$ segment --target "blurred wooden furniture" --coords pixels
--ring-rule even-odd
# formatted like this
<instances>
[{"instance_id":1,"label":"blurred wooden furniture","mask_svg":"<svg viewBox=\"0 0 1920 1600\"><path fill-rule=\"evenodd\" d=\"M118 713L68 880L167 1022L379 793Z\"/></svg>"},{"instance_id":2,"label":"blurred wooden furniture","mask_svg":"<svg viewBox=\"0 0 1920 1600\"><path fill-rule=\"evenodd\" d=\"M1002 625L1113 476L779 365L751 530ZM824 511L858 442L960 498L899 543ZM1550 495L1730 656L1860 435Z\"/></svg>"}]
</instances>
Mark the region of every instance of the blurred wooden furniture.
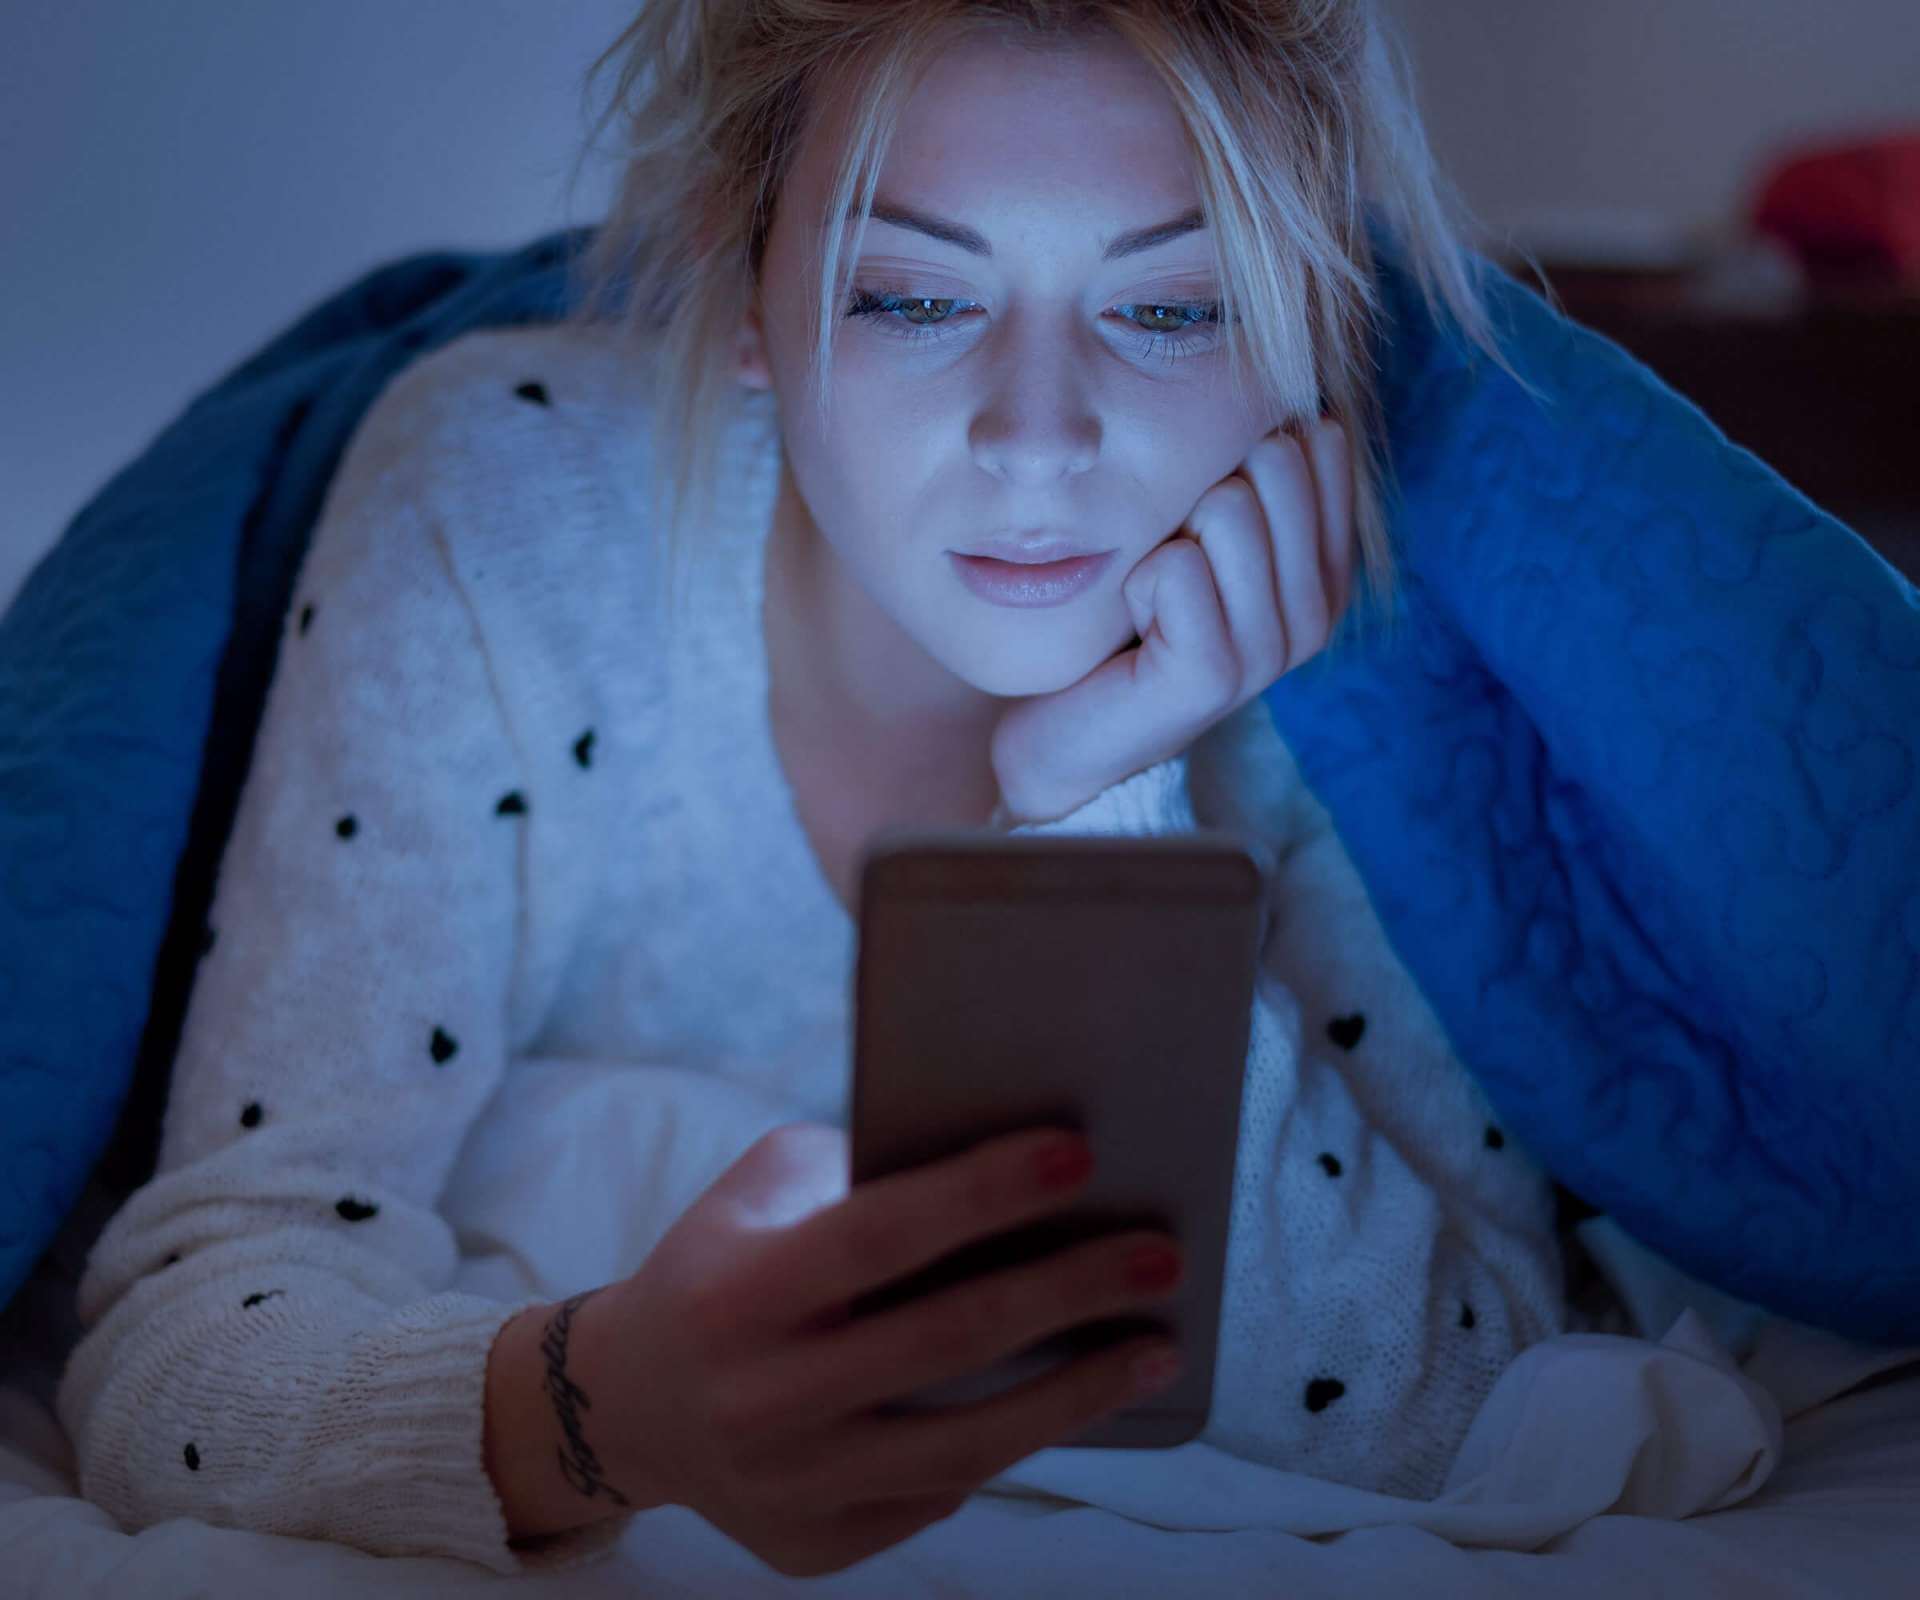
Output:
<instances>
[{"instance_id":1,"label":"blurred wooden furniture","mask_svg":"<svg viewBox=\"0 0 1920 1600\"><path fill-rule=\"evenodd\" d=\"M1620 344L1703 410L1730 439L1758 455L1809 498L1855 530L1909 577L1920 583L1920 290L1813 288L1795 308L1774 313L1714 307L1691 289L1685 271L1605 270L1542 262L1544 272L1567 315ZM1514 278L1538 290L1531 268L1506 262Z\"/></svg>"}]
</instances>

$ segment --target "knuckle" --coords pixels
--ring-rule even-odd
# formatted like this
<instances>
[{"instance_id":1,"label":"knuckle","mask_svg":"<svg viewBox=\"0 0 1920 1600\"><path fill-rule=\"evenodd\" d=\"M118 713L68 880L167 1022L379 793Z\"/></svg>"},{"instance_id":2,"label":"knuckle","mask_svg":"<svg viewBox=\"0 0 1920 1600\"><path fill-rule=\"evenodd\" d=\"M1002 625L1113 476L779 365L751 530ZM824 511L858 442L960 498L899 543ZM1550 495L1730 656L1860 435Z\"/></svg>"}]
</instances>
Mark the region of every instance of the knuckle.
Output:
<instances>
[{"instance_id":1,"label":"knuckle","mask_svg":"<svg viewBox=\"0 0 1920 1600\"><path fill-rule=\"evenodd\" d=\"M1193 553L1201 548L1201 541L1217 520L1211 513L1203 517L1197 513L1190 516L1180 531L1166 538L1128 576L1143 589L1150 587L1150 580L1176 571Z\"/></svg>"},{"instance_id":2,"label":"knuckle","mask_svg":"<svg viewBox=\"0 0 1920 1600\"><path fill-rule=\"evenodd\" d=\"M1173 558L1188 569L1188 576L1199 582L1210 582L1212 573L1212 559L1205 548L1199 541L1189 538L1183 538L1178 543L1178 554ZM1219 540L1220 529L1216 527L1215 532L1216 548Z\"/></svg>"},{"instance_id":3,"label":"knuckle","mask_svg":"<svg viewBox=\"0 0 1920 1600\"><path fill-rule=\"evenodd\" d=\"M773 1148L785 1152L803 1140L804 1132L802 1124L791 1121L774 1126L761 1135L761 1141Z\"/></svg>"},{"instance_id":4,"label":"knuckle","mask_svg":"<svg viewBox=\"0 0 1920 1600\"><path fill-rule=\"evenodd\" d=\"M1237 474L1219 480L1202 494L1188 520L1197 523L1205 519L1210 526L1215 517L1239 515L1250 507L1258 506L1251 483Z\"/></svg>"},{"instance_id":5,"label":"knuckle","mask_svg":"<svg viewBox=\"0 0 1920 1600\"><path fill-rule=\"evenodd\" d=\"M1237 473L1222 480L1217 487L1226 501L1239 508L1257 508L1259 503L1256 487L1246 476Z\"/></svg>"},{"instance_id":6,"label":"knuckle","mask_svg":"<svg viewBox=\"0 0 1920 1600\"><path fill-rule=\"evenodd\" d=\"M749 1154L760 1162L768 1162L782 1169L790 1165L804 1152L806 1137L802 1125L789 1122L769 1129L761 1135L749 1149Z\"/></svg>"}]
</instances>

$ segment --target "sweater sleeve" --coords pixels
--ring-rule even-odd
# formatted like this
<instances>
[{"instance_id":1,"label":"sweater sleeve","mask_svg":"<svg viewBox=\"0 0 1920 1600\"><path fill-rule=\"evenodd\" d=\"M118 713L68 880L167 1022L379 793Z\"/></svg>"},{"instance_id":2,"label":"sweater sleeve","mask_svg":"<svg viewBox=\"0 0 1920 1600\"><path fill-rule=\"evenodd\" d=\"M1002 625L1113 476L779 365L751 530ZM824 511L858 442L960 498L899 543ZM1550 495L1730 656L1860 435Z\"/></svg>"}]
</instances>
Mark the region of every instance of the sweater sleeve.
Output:
<instances>
[{"instance_id":1,"label":"sweater sleeve","mask_svg":"<svg viewBox=\"0 0 1920 1600\"><path fill-rule=\"evenodd\" d=\"M451 1290L460 1250L437 1205L468 1131L502 1080L518 1038L510 997L523 946L525 769L491 677L494 664L454 574L434 496L450 420L419 363L382 393L347 446L300 573L216 888L173 1074L154 1176L112 1217L91 1251L76 1301L82 1336L63 1371L55 1406L76 1451L81 1492L132 1532L173 1517L350 1545L374 1554L458 1556L508 1576L606 1557L636 1512L514 1544L483 1460L484 1380L490 1345L506 1321L525 1306Z\"/></svg>"}]
</instances>

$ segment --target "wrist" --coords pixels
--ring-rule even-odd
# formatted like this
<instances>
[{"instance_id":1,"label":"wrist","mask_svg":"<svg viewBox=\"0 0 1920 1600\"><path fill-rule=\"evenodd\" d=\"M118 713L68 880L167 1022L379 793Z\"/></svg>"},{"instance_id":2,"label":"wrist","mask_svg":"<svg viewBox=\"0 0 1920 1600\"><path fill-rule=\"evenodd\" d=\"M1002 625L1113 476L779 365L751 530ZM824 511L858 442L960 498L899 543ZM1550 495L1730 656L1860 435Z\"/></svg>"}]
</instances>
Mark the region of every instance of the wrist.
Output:
<instances>
[{"instance_id":1,"label":"wrist","mask_svg":"<svg viewBox=\"0 0 1920 1600\"><path fill-rule=\"evenodd\" d=\"M611 1391L612 1379L599 1358L599 1292L524 1308L504 1324L489 1351L485 1384L484 1465L502 1505L512 1541L560 1532L650 1507L654 1502L634 1498L611 1465L621 1443L609 1411L593 1412L593 1397Z\"/></svg>"}]
</instances>

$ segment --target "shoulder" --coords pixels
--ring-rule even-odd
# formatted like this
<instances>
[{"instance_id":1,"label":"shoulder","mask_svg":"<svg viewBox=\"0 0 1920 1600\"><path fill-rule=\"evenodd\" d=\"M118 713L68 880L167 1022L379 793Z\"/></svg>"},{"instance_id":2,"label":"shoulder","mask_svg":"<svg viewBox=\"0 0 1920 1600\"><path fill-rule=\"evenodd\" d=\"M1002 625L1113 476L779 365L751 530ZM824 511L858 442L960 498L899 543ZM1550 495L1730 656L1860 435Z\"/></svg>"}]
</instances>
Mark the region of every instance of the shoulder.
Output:
<instances>
[{"instance_id":1,"label":"shoulder","mask_svg":"<svg viewBox=\"0 0 1920 1600\"><path fill-rule=\"evenodd\" d=\"M327 493L325 537L335 559L430 559L430 544L466 580L542 567L555 578L573 577L586 584L615 581L622 575L597 569L622 557L621 542L607 533L632 526L631 506L647 476L650 400L644 364L623 353L609 333L543 324L472 330L409 362L377 392L350 435Z\"/></svg>"},{"instance_id":2,"label":"shoulder","mask_svg":"<svg viewBox=\"0 0 1920 1600\"><path fill-rule=\"evenodd\" d=\"M481 413L499 418L551 411L554 415L612 419L645 401L647 365L617 340L614 332L547 323L472 329L409 364L393 379L385 393L401 404L457 415Z\"/></svg>"},{"instance_id":3,"label":"shoulder","mask_svg":"<svg viewBox=\"0 0 1920 1600\"><path fill-rule=\"evenodd\" d=\"M511 472L520 482L569 469L588 455L628 452L644 442L650 401L646 365L616 344L611 333L544 324L472 330L407 364L378 392L356 427L348 452L379 468L407 465L419 480L468 479L477 467L491 478Z\"/></svg>"}]
</instances>

